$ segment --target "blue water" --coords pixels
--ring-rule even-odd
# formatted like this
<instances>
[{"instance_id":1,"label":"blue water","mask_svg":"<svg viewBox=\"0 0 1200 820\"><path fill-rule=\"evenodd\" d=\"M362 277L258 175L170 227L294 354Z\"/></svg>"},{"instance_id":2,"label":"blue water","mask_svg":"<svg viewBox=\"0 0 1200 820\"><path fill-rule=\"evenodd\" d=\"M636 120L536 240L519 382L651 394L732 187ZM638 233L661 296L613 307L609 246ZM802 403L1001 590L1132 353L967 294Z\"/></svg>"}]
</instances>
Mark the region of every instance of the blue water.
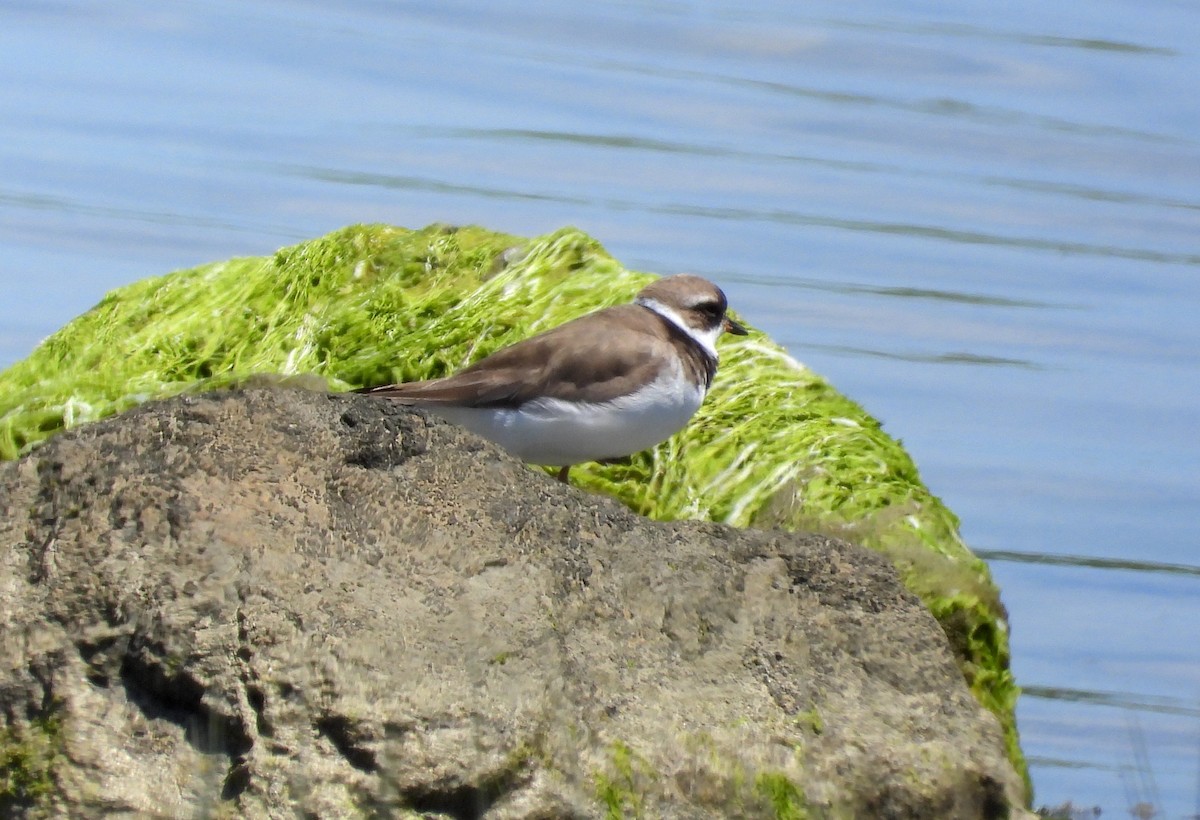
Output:
<instances>
[{"instance_id":1,"label":"blue water","mask_svg":"<svg viewBox=\"0 0 1200 820\"><path fill-rule=\"evenodd\" d=\"M1028 690L1018 714L1040 804L1099 805L1112 817L1145 798L1169 818L1200 811L1200 287L1200 6L1192 2L943 3L627 2L258 2L94 3L45 0L0 5L0 367L25 355L41 339L120 283L234 255L257 254L355 222L474 223L529 236L574 223L630 266L663 273L691 270L721 281L739 311L880 418L917 459L926 482L961 516L965 538L991 560L1011 614L1016 674Z\"/></svg>"}]
</instances>

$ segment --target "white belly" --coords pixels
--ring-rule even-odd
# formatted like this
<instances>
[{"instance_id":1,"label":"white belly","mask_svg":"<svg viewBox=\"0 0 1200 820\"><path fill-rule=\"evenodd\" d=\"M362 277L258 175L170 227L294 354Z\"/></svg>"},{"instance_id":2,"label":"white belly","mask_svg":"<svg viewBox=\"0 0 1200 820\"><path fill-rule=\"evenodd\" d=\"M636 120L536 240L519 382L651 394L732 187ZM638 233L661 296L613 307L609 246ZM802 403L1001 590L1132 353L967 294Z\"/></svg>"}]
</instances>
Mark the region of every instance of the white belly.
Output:
<instances>
[{"instance_id":1,"label":"white belly","mask_svg":"<svg viewBox=\"0 0 1200 820\"><path fill-rule=\"evenodd\" d=\"M702 403L706 389L686 382L681 372L667 375L639 392L610 402L591 404L580 404L554 399L546 399L529 402L516 409L499 409L428 406L428 410L498 444L526 462L543 465L562 466L629 455L653 447L683 428Z\"/></svg>"}]
</instances>

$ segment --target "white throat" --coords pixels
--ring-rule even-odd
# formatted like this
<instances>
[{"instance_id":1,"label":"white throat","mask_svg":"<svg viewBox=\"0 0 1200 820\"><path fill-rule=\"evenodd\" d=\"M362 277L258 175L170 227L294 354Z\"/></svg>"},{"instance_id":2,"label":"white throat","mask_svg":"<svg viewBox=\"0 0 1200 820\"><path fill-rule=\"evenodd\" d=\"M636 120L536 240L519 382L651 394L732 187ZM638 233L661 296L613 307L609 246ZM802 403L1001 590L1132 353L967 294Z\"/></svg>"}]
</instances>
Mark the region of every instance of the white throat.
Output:
<instances>
[{"instance_id":1,"label":"white throat","mask_svg":"<svg viewBox=\"0 0 1200 820\"><path fill-rule=\"evenodd\" d=\"M635 302L655 312L676 326L693 340L712 357L714 361L718 361L719 357L716 347L716 341L723 329L720 324L710 329L699 329L688 326L676 310L652 298L638 297Z\"/></svg>"}]
</instances>

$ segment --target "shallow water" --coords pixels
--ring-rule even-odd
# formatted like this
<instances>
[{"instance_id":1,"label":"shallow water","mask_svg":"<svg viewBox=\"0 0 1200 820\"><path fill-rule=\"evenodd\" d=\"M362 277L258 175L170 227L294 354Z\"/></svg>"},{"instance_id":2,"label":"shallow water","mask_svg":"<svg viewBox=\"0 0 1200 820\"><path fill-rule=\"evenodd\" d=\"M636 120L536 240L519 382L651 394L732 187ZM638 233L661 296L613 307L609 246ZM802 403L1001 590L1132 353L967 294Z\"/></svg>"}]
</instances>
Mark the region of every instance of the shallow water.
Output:
<instances>
[{"instance_id":1,"label":"shallow water","mask_svg":"<svg viewBox=\"0 0 1200 820\"><path fill-rule=\"evenodd\" d=\"M740 313L877 415L917 459L926 482L961 516L964 537L989 559L1011 613L1016 674L1026 689L1018 714L1040 804L1100 805L1110 817L1147 798L1171 818L1200 810L1200 435L1200 6L1183 2L1060 4L825 3L641 2L556 3L181 2L153 8L120 0L104 4L41 0L0 6L0 366L12 362L110 288L149 275L236 255L257 254L358 221L472 223L531 236L571 223L587 230L628 266L665 273L690 270L722 282Z\"/></svg>"}]
</instances>

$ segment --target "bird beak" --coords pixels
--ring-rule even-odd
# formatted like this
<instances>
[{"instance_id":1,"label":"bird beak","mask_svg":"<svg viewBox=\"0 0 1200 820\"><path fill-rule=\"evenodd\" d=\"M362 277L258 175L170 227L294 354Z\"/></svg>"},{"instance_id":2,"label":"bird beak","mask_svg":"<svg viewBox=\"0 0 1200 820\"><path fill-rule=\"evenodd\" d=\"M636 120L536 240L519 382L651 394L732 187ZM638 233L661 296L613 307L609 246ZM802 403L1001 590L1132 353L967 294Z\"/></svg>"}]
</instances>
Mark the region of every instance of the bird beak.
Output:
<instances>
[{"instance_id":1,"label":"bird beak","mask_svg":"<svg viewBox=\"0 0 1200 820\"><path fill-rule=\"evenodd\" d=\"M726 315L723 322L722 327L724 331L736 335L743 336L748 335L748 330L742 325Z\"/></svg>"}]
</instances>

